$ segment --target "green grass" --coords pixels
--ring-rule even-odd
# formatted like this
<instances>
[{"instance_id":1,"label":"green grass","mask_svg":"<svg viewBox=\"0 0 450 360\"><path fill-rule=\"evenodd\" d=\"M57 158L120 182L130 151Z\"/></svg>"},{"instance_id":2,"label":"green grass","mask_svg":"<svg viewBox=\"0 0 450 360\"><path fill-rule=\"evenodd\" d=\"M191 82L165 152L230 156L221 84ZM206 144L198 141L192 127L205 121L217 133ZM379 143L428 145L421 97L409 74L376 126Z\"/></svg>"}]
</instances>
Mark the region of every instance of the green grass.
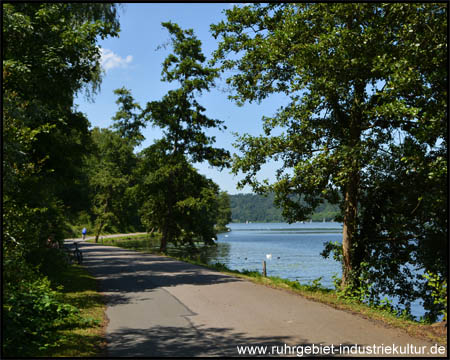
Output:
<instances>
[{"instance_id":1,"label":"green grass","mask_svg":"<svg viewBox=\"0 0 450 360\"><path fill-rule=\"evenodd\" d=\"M195 249L186 245L178 245L177 247L170 243L167 246L167 252L163 254L159 252L160 242L160 234L149 235L148 233L143 235L134 235L112 238L104 238L98 242L100 244L116 246L132 250L145 252L162 255L166 255L177 258L185 257L190 258L190 260L198 259L202 258L201 254L202 250L206 250L208 249L203 247L203 243L194 243L197 248ZM96 242L93 240L88 240L88 242Z\"/></svg>"},{"instance_id":2,"label":"green grass","mask_svg":"<svg viewBox=\"0 0 450 360\"><path fill-rule=\"evenodd\" d=\"M106 322L105 311L106 307L103 296L98 291L98 280L92 276L83 267L74 265L67 268L66 270L53 275L50 279L54 284L63 285L62 296L65 303L75 306L80 310L80 314L84 320L66 329L61 329L57 330L58 335L61 339L57 348L49 350L39 356L52 357L83 357L106 356L105 350L106 341L105 343L104 329Z\"/></svg>"}]
</instances>

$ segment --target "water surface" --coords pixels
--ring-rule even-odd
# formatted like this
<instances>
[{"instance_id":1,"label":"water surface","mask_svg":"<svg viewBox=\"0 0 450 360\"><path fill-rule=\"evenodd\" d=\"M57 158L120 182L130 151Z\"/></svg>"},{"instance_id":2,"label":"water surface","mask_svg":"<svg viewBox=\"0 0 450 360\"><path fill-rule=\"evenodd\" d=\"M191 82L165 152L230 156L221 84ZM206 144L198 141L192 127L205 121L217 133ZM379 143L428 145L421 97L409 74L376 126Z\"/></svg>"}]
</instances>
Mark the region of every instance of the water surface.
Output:
<instances>
[{"instance_id":1,"label":"water surface","mask_svg":"<svg viewBox=\"0 0 450 360\"><path fill-rule=\"evenodd\" d=\"M340 264L331 259L324 259L320 254L324 248L324 243L331 241L342 242L342 225L338 223L297 223L293 224L279 223L252 223L250 224L229 224L231 231L225 234L219 234L218 239L219 247L229 247L228 251L222 251L220 256L209 261L217 261L222 262L232 269L241 270L245 269L255 271L262 271L262 261L266 261L268 275L297 280L301 283L308 283L322 276L321 284L328 287L333 287L333 275L341 277L341 268Z\"/></svg>"}]
</instances>

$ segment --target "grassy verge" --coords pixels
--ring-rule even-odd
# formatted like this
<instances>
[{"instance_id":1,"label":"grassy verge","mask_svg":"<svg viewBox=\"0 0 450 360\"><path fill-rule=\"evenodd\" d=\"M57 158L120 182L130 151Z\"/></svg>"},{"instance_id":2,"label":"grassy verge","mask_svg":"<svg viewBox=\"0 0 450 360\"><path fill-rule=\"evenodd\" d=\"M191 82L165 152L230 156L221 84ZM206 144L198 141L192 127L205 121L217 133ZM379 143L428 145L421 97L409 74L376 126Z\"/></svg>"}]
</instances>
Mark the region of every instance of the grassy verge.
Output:
<instances>
[{"instance_id":1,"label":"grassy verge","mask_svg":"<svg viewBox=\"0 0 450 360\"><path fill-rule=\"evenodd\" d=\"M98 284L96 279L92 276L82 267L74 265L61 272L52 276L51 280L53 284L63 285L62 296L64 302L77 307L80 311L80 315L85 321L74 325L69 328L57 330L59 339L61 339L57 348L49 350L40 356L55 357L81 357L106 356L105 349L105 345L104 328L106 324L105 309L106 308L103 297L98 291Z\"/></svg>"},{"instance_id":2,"label":"grassy verge","mask_svg":"<svg viewBox=\"0 0 450 360\"><path fill-rule=\"evenodd\" d=\"M160 254L158 250L159 240L158 236L139 235L137 236L129 236L118 238L103 239L103 244L117 246L133 250L168 256L176 259L222 272L226 274L242 278L255 283L291 292L302 296L314 301L320 302L341 310L347 311L379 323L392 327L402 329L412 336L446 345L447 343L447 331L446 327L419 323L415 321L399 318L386 309L374 308L357 301L340 297L333 289L325 289L318 284L308 285L303 285L296 281L292 281L276 277L264 277L258 272L232 270L228 268L223 264L218 263L214 264L206 264L201 255L186 254L186 248L177 249L173 247L168 248L167 254Z\"/></svg>"}]
</instances>

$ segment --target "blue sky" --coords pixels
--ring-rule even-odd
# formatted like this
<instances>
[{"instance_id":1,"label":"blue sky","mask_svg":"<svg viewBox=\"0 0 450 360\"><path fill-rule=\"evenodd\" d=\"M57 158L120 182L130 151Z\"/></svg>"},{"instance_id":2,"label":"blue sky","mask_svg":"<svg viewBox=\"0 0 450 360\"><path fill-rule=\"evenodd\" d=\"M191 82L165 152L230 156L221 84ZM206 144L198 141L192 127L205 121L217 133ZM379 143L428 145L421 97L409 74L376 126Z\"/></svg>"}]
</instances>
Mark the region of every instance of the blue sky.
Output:
<instances>
[{"instance_id":1,"label":"blue sky","mask_svg":"<svg viewBox=\"0 0 450 360\"><path fill-rule=\"evenodd\" d=\"M161 81L161 63L170 52L171 48L156 50L158 46L169 41L169 33L161 26L162 22L171 21L180 25L183 29L192 28L195 34L202 42L202 49L208 60L217 46L217 42L212 36L209 30L210 25L226 18L222 11L233 6L225 3L213 3L197 4L181 3L149 4L129 3L123 5L120 11L121 32L119 38L110 38L99 42L102 52L102 65L105 71L100 92L94 96L94 102L88 102L81 93L75 101L80 111L86 114L92 126L109 127L112 123L111 119L117 110L116 99L112 91L123 86L129 89L137 102L144 108L148 101L160 100L173 85ZM231 144L235 142L234 131L240 134L247 133L254 135L262 134L262 115L271 116L287 100L278 94L259 104L249 104L239 107L227 98L229 94L222 91L224 80L219 80L216 88L198 98L200 104L204 106L209 117L224 121L228 129L222 132L214 130L207 133L216 136L216 146L227 149L232 153L237 152ZM232 176L227 169L220 172L206 164L193 164L201 173L212 179L224 190L231 194L251 192L250 188L236 190L236 185L241 176ZM155 139L161 138L161 130L149 126L142 131L146 139L138 150L151 145ZM261 170L261 179L274 180L275 167L272 163Z\"/></svg>"}]
</instances>

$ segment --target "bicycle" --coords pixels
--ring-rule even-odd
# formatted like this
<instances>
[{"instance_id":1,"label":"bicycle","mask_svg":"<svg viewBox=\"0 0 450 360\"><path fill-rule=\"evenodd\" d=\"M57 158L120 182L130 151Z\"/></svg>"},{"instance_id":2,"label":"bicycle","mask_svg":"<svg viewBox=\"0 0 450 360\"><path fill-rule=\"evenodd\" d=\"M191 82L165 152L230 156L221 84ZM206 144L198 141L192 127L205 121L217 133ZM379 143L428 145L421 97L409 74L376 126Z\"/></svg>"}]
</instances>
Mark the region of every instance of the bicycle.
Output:
<instances>
[{"instance_id":1,"label":"bicycle","mask_svg":"<svg viewBox=\"0 0 450 360\"><path fill-rule=\"evenodd\" d=\"M71 264L75 261L80 265L81 265L83 260L83 256L81 250L79 250L77 241L72 244L73 245L75 246L75 250L72 251L67 245L64 246L64 250L66 257L67 262L70 264Z\"/></svg>"},{"instance_id":2,"label":"bicycle","mask_svg":"<svg viewBox=\"0 0 450 360\"><path fill-rule=\"evenodd\" d=\"M78 244L79 243L75 242L75 250L73 251L73 255L74 259L76 259L78 264L81 265L82 263L83 258L82 253L79 249L78 246Z\"/></svg>"}]
</instances>

